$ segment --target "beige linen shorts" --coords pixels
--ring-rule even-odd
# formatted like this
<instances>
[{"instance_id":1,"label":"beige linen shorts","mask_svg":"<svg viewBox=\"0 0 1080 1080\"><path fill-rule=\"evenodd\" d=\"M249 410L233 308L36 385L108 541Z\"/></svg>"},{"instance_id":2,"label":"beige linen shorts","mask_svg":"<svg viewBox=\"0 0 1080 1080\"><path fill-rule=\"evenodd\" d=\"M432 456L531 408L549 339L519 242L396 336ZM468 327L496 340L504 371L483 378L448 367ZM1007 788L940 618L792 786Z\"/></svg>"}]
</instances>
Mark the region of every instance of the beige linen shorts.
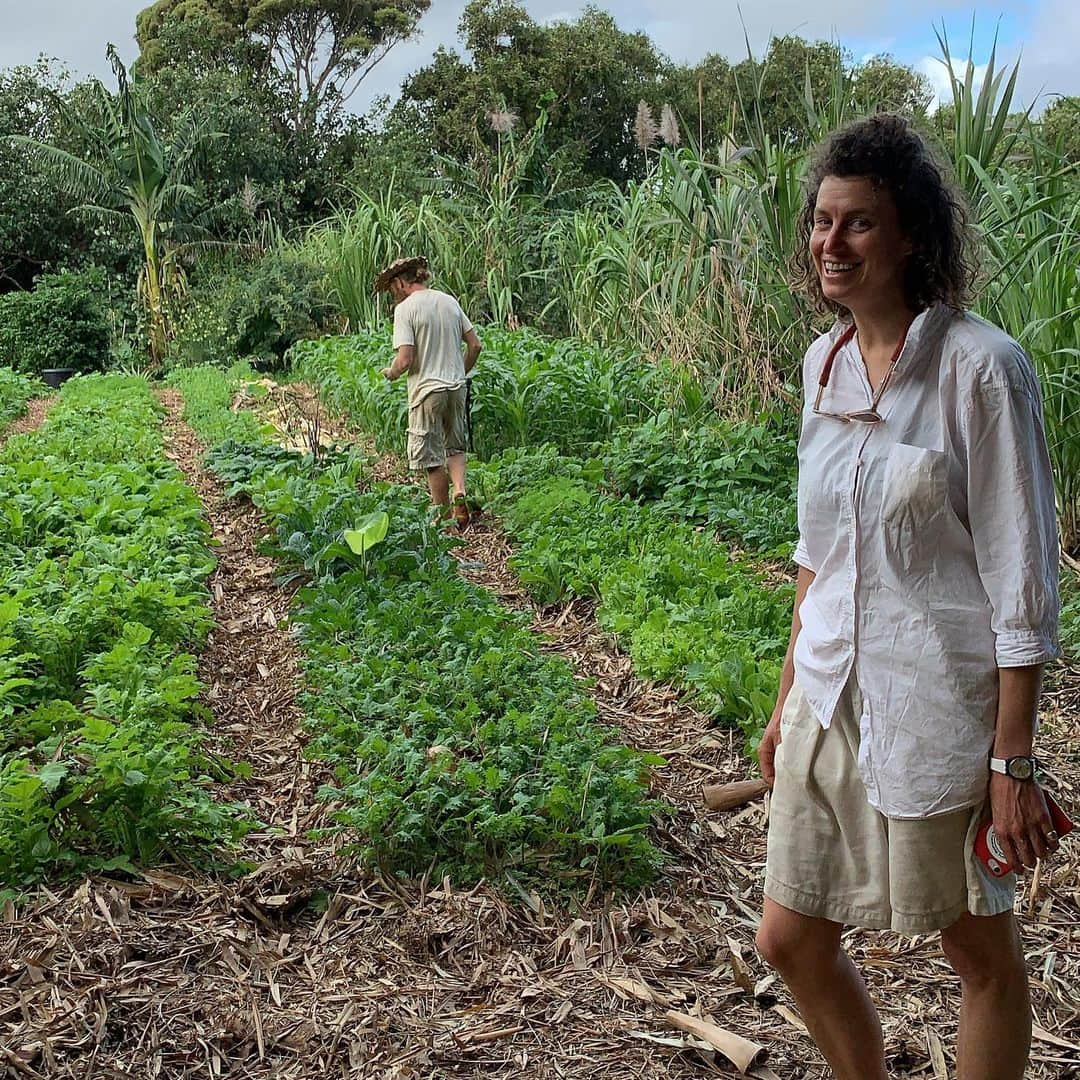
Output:
<instances>
[{"instance_id":1,"label":"beige linen shorts","mask_svg":"<svg viewBox=\"0 0 1080 1080\"><path fill-rule=\"evenodd\" d=\"M844 692L830 728L823 729L796 682L786 700L781 719L782 740L776 755L776 774L769 819L765 895L787 909L843 924L915 935L946 928L966 912L987 917L1013 909L1016 876L992 877L973 853L974 838L986 804L919 820L889 819L870 805L858 767L860 700L852 682Z\"/></svg>"},{"instance_id":2,"label":"beige linen shorts","mask_svg":"<svg viewBox=\"0 0 1080 1080\"><path fill-rule=\"evenodd\" d=\"M425 396L417 405L409 410L407 452L409 467L414 470L439 468L445 465L447 457L465 453L467 444L466 386L458 388L434 391Z\"/></svg>"}]
</instances>

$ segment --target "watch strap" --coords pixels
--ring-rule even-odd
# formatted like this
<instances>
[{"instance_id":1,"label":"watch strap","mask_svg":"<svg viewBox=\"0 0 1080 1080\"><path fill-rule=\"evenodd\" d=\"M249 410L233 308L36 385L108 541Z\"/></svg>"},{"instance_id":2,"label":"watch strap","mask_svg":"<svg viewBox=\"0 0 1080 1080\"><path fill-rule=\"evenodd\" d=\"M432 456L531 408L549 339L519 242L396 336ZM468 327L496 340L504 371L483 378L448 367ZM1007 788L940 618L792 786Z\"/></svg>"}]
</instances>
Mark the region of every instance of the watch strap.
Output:
<instances>
[{"instance_id":1,"label":"watch strap","mask_svg":"<svg viewBox=\"0 0 1080 1080\"><path fill-rule=\"evenodd\" d=\"M1035 757L1027 755L1015 755L1008 758L1000 758L992 756L988 759L990 770L1017 780L1035 780L1038 762ZM1030 774L1025 777L1015 777L1010 768L1011 762L1021 760L1030 763L1031 769Z\"/></svg>"}]
</instances>

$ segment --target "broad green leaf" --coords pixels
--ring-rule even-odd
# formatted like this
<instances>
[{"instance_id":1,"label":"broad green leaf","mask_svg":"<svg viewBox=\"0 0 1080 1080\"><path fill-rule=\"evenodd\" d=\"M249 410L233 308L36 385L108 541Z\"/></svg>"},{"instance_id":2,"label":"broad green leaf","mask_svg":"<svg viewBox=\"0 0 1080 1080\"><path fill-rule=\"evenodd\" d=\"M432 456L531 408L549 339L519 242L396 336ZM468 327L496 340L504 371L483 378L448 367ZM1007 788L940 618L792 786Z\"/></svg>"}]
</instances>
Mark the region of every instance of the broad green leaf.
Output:
<instances>
[{"instance_id":1,"label":"broad green leaf","mask_svg":"<svg viewBox=\"0 0 1080 1080\"><path fill-rule=\"evenodd\" d=\"M389 526L389 515L384 511L378 511L364 517L353 530L344 530L343 537L353 553L362 556L373 547L385 540Z\"/></svg>"}]
</instances>

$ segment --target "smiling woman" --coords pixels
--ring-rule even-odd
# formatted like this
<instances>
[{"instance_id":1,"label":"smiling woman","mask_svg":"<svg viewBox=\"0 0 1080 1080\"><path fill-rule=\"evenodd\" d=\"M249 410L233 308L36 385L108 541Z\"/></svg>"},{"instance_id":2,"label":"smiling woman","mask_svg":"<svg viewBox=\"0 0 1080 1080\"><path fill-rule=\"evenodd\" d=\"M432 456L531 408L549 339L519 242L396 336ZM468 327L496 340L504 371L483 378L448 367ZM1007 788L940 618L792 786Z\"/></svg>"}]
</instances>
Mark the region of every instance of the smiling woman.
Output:
<instances>
[{"instance_id":1,"label":"smiling woman","mask_svg":"<svg viewBox=\"0 0 1080 1080\"><path fill-rule=\"evenodd\" d=\"M964 1003L957 1056L959 1080L1020 1080L1028 1058L1030 1015L1025 966L1013 918L1014 875L994 879L973 852L973 837L990 816L1014 867L1051 855L1059 843L1030 758L1042 665L1057 654L1057 527L1038 385L1028 357L1008 335L962 309L971 274L964 211L923 141L903 119L883 114L847 126L828 140L811 169L797 270L817 309L837 313L837 324L812 344L803 362L806 393L799 447L799 573L796 605L777 705L761 742L762 773L773 786L760 949L786 980L816 1041L840 1080L886 1080L880 1023L861 978L840 946L845 924L917 934L941 930L943 950L961 978Z\"/></svg>"}]
</instances>

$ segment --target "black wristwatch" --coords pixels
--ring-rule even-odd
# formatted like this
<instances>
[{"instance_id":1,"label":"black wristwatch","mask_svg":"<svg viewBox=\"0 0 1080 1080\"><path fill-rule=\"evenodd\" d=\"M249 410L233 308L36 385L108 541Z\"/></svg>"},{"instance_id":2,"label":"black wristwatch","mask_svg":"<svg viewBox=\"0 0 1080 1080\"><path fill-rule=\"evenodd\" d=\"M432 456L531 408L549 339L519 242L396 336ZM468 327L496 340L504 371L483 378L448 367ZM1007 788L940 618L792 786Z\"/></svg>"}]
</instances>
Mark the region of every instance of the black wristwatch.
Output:
<instances>
[{"instance_id":1,"label":"black wristwatch","mask_svg":"<svg viewBox=\"0 0 1080 1080\"><path fill-rule=\"evenodd\" d=\"M1031 756L1018 755L1007 758L990 757L989 764L991 771L999 773L1018 781L1031 781L1035 779L1037 764L1037 760Z\"/></svg>"}]
</instances>

